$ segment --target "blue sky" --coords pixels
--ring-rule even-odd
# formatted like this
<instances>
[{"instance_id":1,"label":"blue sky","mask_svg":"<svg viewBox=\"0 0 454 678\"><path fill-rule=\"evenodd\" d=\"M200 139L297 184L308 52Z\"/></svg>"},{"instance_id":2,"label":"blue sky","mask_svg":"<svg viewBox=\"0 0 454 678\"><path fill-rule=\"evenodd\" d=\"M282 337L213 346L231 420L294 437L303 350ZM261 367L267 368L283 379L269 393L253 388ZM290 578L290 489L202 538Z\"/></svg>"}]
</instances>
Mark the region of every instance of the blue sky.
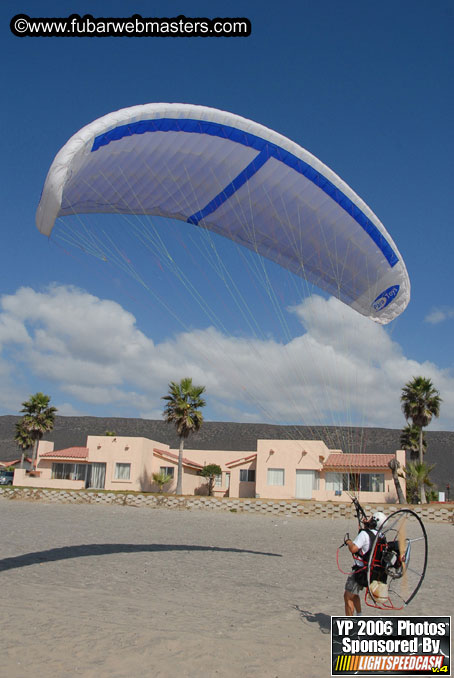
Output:
<instances>
[{"instance_id":1,"label":"blue sky","mask_svg":"<svg viewBox=\"0 0 454 678\"><path fill-rule=\"evenodd\" d=\"M168 381L188 375L207 386L207 419L303 424L343 423L400 427L405 425L399 408L400 387L416 373L431 377L443 396L442 416L432 427L454 430L453 328L454 324L453 274L454 231L452 222L453 148L453 48L454 8L449 1L385 3L347 2L216 3L200 2L45 2L2 2L3 130L0 322L0 414L16 413L29 394L43 389L62 414L159 417ZM386 330L356 319L332 300L316 296L298 300L287 279L275 277L291 337L276 332L261 299L256 304L256 333L244 326L232 300L218 305L217 281L201 284L211 308L224 315L222 328L197 311L174 283L156 269L151 272L154 292L185 322L179 324L155 299L120 273L76 253L68 254L39 234L35 226L35 213L46 174L57 151L78 129L108 112L136 104L161 101L194 103L228 110L266 125L308 149L344 179L374 211L391 234L406 262L412 285L412 299L405 313ZM109 16L247 16L252 24L252 36L244 38L15 38L8 24L15 14L62 17L75 13ZM227 247L222 252L244 286L250 305L255 305L239 256ZM178 241L178 224L170 234ZM190 258L180 264L191 268Z\"/></svg>"}]
</instances>

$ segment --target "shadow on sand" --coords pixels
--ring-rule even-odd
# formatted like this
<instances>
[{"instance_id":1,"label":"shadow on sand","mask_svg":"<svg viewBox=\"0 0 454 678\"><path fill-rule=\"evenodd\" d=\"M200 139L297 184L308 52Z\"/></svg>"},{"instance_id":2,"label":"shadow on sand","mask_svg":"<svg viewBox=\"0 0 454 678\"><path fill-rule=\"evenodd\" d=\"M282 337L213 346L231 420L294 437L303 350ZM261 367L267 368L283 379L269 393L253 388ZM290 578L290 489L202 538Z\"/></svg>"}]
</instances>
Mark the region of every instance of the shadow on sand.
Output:
<instances>
[{"instance_id":1,"label":"shadow on sand","mask_svg":"<svg viewBox=\"0 0 454 678\"><path fill-rule=\"evenodd\" d=\"M323 613L313 613L309 611L301 609L297 604L292 607L299 612L301 620L305 622L318 623L320 630L323 634L329 634L331 630L331 617Z\"/></svg>"},{"instance_id":2,"label":"shadow on sand","mask_svg":"<svg viewBox=\"0 0 454 678\"><path fill-rule=\"evenodd\" d=\"M41 563L83 557L107 555L121 553L160 552L171 551L237 553L244 553L261 556L283 557L279 554L234 548L194 545L174 544L83 544L50 549L6 558L0 560L0 572Z\"/></svg>"}]
</instances>

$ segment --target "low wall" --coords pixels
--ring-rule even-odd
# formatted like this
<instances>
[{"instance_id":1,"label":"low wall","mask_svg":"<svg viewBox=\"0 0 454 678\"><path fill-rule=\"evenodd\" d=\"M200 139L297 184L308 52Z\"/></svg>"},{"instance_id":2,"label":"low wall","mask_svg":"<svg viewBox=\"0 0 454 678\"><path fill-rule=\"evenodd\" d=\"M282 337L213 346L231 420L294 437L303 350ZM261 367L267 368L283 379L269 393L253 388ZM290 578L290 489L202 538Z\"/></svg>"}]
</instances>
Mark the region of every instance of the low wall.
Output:
<instances>
[{"instance_id":1,"label":"low wall","mask_svg":"<svg viewBox=\"0 0 454 678\"><path fill-rule=\"evenodd\" d=\"M350 503L321 502L306 500L280 500L229 498L224 498L201 496L180 496L160 494L79 490L9 487L0 487L0 498L13 500L40 501L54 503L72 503L113 504L139 507L187 510L191 509L225 511L247 513L289 515L309 517L344 518L351 518L355 515ZM424 521L454 523L454 504L442 504L417 506L376 504L364 504L363 507L368 515L378 509L388 515L401 508L412 508Z\"/></svg>"},{"instance_id":2,"label":"low wall","mask_svg":"<svg viewBox=\"0 0 454 678\"><path fill-rule=\"evenodd\" d=\"M40 472L38 470L38 475L30 475L26 469L22 469L15 469L14 482L14 486L53 489L80 490L85 488L85 481L81 480L55 479L51 479L51 470L50 468ZM43 474L47 473L47 477Z\"/></svg>"}]
</instances>

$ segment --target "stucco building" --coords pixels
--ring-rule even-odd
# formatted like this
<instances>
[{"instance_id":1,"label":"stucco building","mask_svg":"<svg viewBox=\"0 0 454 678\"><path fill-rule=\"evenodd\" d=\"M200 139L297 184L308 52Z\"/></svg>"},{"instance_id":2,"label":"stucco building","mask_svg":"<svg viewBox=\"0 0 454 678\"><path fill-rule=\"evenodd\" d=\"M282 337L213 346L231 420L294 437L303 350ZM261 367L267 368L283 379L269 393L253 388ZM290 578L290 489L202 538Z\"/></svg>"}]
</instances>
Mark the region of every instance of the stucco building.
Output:
<instances>
[{"instance_id":1,"label":"stucco building","mask_svg":"<svg viewBox=\"0 0 454 678\"><path fill-rule=\"evenodd\" d=\"M353 492L372 502L397 502L397 495L388 462L394 457L405 466L405 451L398 451L394 454L345 454L340 450L329 450L323 441L286 440L258 440L256 450L244 450L234 451L185 449L183 461L183 495L206 494L206 480L198 474L205 464L218 464L223 471L215 481L214 494L218 496L267 498L272 499L306 499L344 501L349 499L347 492ZM172 478L163 490L167 492L175 492L179 452L162 443L142 437L88 436L85 447L73 447L56 451L52 442L40 441L35 470L15 469L14 485L52 488L79 489L85 488L155 492L160 488L153 482L153 474L162 471ZM401 485L405 494L405 479L400 478Z\"/></svg>"}]
</instances>

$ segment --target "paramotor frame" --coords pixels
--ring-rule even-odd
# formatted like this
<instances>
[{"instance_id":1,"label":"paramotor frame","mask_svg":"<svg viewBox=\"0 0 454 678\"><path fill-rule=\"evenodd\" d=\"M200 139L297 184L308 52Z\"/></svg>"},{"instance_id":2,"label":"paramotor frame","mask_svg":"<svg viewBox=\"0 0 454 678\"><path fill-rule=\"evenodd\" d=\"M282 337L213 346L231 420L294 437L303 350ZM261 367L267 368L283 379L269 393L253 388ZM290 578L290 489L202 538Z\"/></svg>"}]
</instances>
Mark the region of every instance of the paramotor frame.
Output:
<instances>
[{"instance_id":1,"label":"paramotor frame","mask_svg":"<svg viewBox=\"0 0 454 678\"><path fill-rule=\"evenodd\" d=\"M427 567L428 553L428 543L426 530L419 516L412 509L401 509L392 513L383 524L376 536L371 551L371 556L367 565L367 586L365 596L365 602L368 606L385 610L398 610L402 609L411 602L421 587Z\"/></svg>"}]
</instances>

